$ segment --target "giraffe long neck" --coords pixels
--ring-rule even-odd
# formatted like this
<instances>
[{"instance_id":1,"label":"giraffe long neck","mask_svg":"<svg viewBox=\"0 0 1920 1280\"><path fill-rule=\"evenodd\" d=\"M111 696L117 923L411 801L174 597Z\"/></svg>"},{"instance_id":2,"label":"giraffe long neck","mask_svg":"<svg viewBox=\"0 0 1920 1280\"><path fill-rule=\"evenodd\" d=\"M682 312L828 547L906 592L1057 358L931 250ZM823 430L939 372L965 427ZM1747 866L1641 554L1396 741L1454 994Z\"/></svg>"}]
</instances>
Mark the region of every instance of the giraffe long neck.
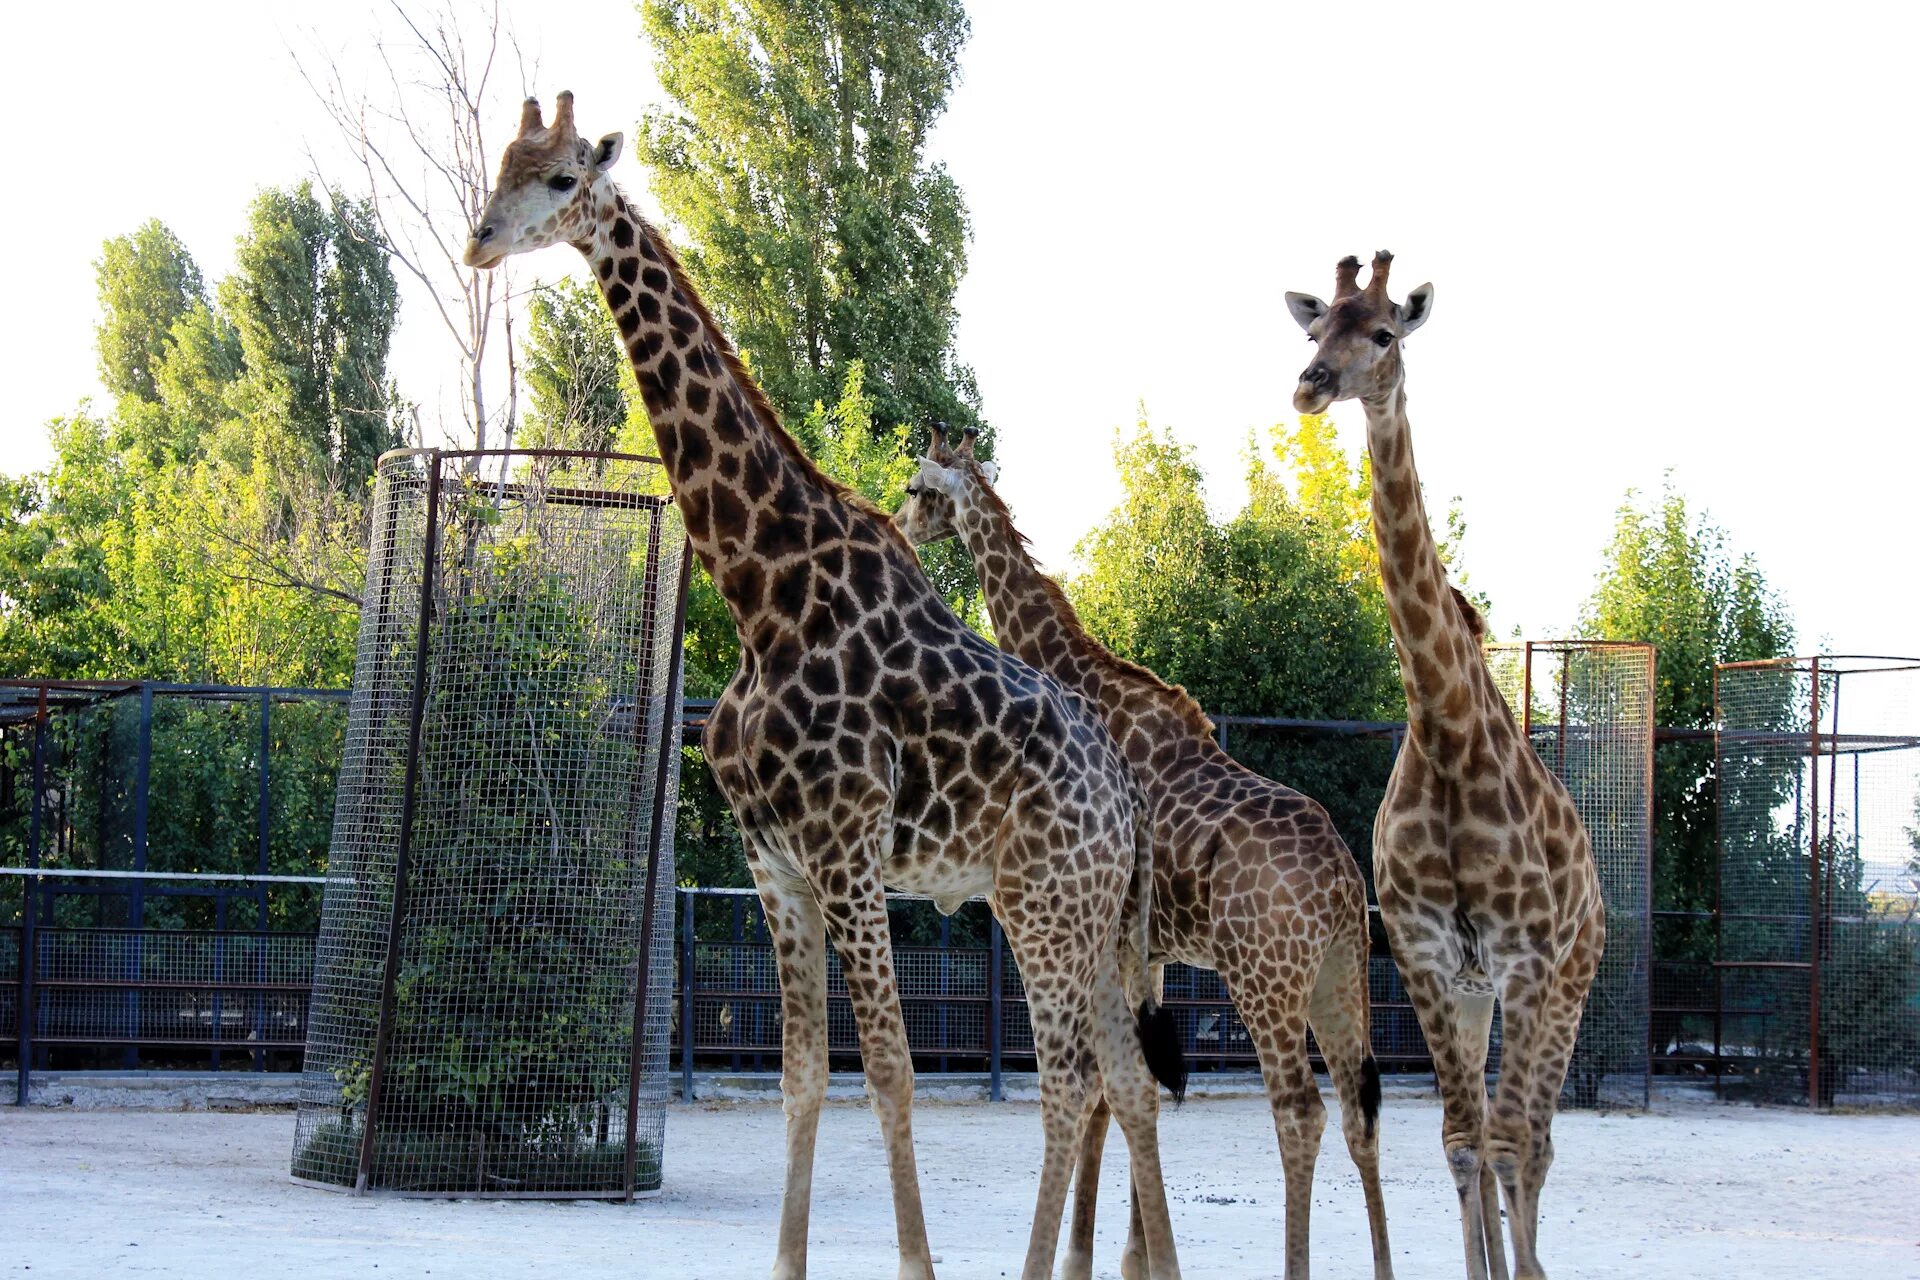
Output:
<instances>
[{"instance_id":1,"label":"giraffe long neck","mask_svg":"<svg viewBox=\"0 0 1920 1280\"><path fill-rule=\"evenodd\" d=\"M1399 651L1402 681L1408 703L1410 728L1415 740L1431 747L1440 733L1465 729L1481 712L1484 663L1478 641L1454 597L1434 541L1417 474L1403 390L1397 388L1388 398L1364 402L1372 467L1371 511L1391 629Z\"/></svg>"},{"instance_id":2,"label":"giraffe long neck","mask_svg":"<svg viewBox=\"0 0 1920 1280\"><path fill-rule=\"evenodd\" d=\"M1000 647L1080 693L1099 708L1129 759L1137 762L1153 754L1201 742L1208 751L1217 745L1209 721L1187 693L1138 666L1118 657L1087 633L1061 588L1035 564L1004 503L975 491L957 504L954 525L972 560Z\"/></svg>"},{"instance_id":3,"label":"giraffe long neck","mask_svg":"<svg viewBox=\"0 0 1920 1280\"><path fill-rule=\"evenodd\" d=\"M586 256L628 353L691 546L727 602L744 644L753 644L752 622L769 613L797 616L802 609L815 556L824 542L835 541L879 547L897 538L886 518L821 474L786 432L691 285L668 244L616 191L587 238L574 246Z\"/></svg>"}]
</instances>

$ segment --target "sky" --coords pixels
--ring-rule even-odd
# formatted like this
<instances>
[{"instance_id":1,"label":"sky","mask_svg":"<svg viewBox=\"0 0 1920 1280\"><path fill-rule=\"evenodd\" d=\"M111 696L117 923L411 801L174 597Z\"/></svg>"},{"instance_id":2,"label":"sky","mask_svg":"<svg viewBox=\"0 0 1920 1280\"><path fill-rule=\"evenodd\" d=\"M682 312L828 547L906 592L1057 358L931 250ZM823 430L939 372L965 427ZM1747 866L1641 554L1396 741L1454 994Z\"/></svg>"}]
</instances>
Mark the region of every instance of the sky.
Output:
<instances>
[{"instance_id":1,"label":"sky","mask_svg":"<svg viewBox=\"0 0 1920 1280\"><path fill-rule=\"evenodd\" d=\"M1292 418L1288 397L1309 348L1280 301L1287 289L1327 294L1337 257L1393 249L1395 294L1429 279L1438 289L1432 321L1407 342L1408 392L1418 463L1436 510L1457 498L1467 520L1464 565L1503 634L1570 635L1627 491L1656 495L1669 476L1787 596L1805 650L1913 654L1920 646L1912 553L1920 414L1901 379L1920 337L1920 267L1906 245L1920 186L1913 160L1920 8L1874 5L1050 5L982 0L958 88L930 146L965 190L974 229L957 341L999 435L1002 487L1047 565L1070 569L1074 545L1118 500L1111 445L1142 413L1195 447L1221 514L1240 505L1247 444ZM102 240L158 216L185 240L210 280L225 273L252 194L335 162L327 130L288 49L333 50L351 75L369 75L383 9L257 2L35 6L14 17L0 62L35 147L16 158L0 208L13 306L0 313L0 472L45 465L47 420L95 396L93 263ZM583 131L627 130L661 97L635 12L619 0L504 2L544 96L572 87ZM446 413L456 360L417 299L405 301L393 365L406 393ZM557 248L525 261L520 281L574 273L576 255ZM1333 412L1346 447L1364 447L1362 415L1347 404ZM617 177L648 208L647 176L628 160Z\"/></svg>"}]
</instances>

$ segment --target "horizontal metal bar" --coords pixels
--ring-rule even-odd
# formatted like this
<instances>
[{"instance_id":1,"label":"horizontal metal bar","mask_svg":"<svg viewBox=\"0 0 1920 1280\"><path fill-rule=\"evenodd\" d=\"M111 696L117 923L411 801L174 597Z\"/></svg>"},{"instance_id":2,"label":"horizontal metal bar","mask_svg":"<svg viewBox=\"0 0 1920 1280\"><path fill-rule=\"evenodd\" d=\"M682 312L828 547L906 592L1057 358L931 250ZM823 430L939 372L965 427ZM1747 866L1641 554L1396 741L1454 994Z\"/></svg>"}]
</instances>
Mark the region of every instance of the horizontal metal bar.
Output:
<instances>
[{"instance_id":1,"label":"horizontal metal bar","mask_svg":"<svg viewBox=\"0 0 1920 1280\"><path fill-rule=\"evenodd\" d=\"M289 883L323 885L328 883L330 877L213 873L177 873L146 871L76 869L42 867L38 868L0 867L0 874L34 878L74 878L261 883Z\"/></svg>"},{"instance_id":2,"label":"horizontal metal bar","mask_svg":"<svg viewBox=\"0 0 1920 1280\"><path fill-rule=\"evenodd\" d=\"M101 1036L50 1036L36 1032L33 1038L36 1045L92 1045L166 1047L184 1049L305 1049L305 1040L248 1040L228 1038L172 1038Z\"/></svg>"},{"instance_id":3,"label":"horizontal metal bar","mask_svg":"<svg viewBox=\"0 0 1920 1280\"><path fill-rule=\"evenodd\" d=\"M135 990L140 991L191 990L208 991L278 992L311 995L312 982L260 982L234 981L212 978L202 980L190 979L171 980L151 979L49 979L36 976L35 985L40 989L96 990L107 991ZM239 957L233 961L236 965L248 963L253 957Z\"/></svg>"}]
</instances>

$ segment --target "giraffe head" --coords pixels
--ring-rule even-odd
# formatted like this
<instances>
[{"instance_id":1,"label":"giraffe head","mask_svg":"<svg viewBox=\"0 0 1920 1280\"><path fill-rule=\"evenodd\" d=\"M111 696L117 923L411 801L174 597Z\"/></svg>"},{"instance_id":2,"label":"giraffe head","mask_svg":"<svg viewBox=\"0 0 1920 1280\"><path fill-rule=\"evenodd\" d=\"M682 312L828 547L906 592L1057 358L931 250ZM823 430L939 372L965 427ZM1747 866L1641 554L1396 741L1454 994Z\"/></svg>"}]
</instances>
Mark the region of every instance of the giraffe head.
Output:
<instances>
[{"instance_id":1,"label":"giraffe head","mask_svg":"<svg viewBox=\"0 0 1920 1280\"><path fill-rule=\"evenodd\" d=\"M968 428L957 446L949 447L944 430L936 426L933 430L931 446L914 480L906 486L906 497L894 516L896 524L911 543L919 547L956 535L960 508L976 499L981 488L992 483L998 475L994 462L975 459L973 451L977 430Z\"/></svg>"},{"instance_id":2,"label":"giraffe head","mask_svg":"<svg viewBox=\"0 0 1920 1280\"><path fill-rule=\"evenodd\" d=\"M1432 284L1423 284L1408 294L1404 304L1393 303L1386 292L1392 254L1381 250L1374 255L1369 283L1363 290L1358 283L1359 261L1350 255L1337 263L1335 293L1330 304L1312 295L1289 292L1284 296L1290 312L1319 350L1301 375L1292 402L1300 413L1320 413L1333 401L1353 399L1368 400L1386 396L1396 389L1402 380L1401 340L1426 321L1431 314L1434 292Z\"/></svg>"},{"instance_id":3,"label":"giraffe head","mask_svg":"<svg viewBox=\"0 0 1920 1280\"><path fill-rule=\"evenodd\" d=\"M579 242L587 237L601 205L611 205L611 180L605 175L621 154L623 134L613 132L590 144L575 132L572 92L559 93L552 123L543 125L539 100L528 98L523 106L518 135L505 148L496 185L467 244L463 260L470 267L490 270L510 255L562 242Z\"/></svg>"}]
</instances>

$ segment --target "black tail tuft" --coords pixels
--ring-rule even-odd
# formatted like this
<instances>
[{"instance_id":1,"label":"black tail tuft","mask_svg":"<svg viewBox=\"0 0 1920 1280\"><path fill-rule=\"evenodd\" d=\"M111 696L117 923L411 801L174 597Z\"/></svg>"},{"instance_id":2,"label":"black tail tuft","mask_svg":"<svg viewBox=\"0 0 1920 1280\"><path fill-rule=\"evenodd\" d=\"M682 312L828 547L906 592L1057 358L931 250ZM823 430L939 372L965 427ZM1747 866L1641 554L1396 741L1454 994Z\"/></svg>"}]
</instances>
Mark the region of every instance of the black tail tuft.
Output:
<instances>
[{"instance_id":1,"label":"black tail tuft","mask_svg":"<svg viewBox=\"0 0 1920 1280\"><path fill-rule=\"evenodd\" d=\"M1380 1074L1375 1060L1370 1054L1363 1059L1361 1066L1362 1077L1361 1082L1360 1103L1364 1119L1366 1137L1374 1136L1382 1098Z\"/></svg>"},{"instance_id":2,"label":"black tail tuft","mask_svg":"<svg viewBox=\"0 0 1920 1280\"><path fill-rule=\"evenodd\" d=\"M1183 1100L1188 1081L1188 1070L1178 1026L1170 1010L1158 1006L1150 999L1140 1005L1138 1016L1138 1035L1150 1072L1159 1083L1168 1089L1177 1104Z\"/></svg>"}]
</instances>

